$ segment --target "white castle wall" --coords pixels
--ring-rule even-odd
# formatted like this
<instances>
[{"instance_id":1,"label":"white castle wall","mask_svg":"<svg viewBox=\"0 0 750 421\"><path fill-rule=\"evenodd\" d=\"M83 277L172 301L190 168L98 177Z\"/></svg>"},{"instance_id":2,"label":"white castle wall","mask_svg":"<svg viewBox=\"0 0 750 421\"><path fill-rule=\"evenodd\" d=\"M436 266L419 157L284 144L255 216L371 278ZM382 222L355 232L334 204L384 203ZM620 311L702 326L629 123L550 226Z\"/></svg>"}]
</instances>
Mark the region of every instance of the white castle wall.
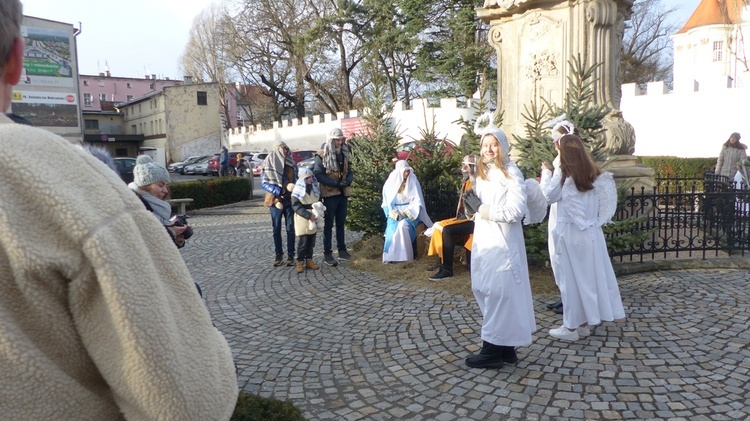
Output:
<instances>
[{"instance_id":1,"label":"white castle wall","mask_svg":"<svg viewBox=\"0 0 750 421\"><path fill-rule=\"evenodd\" d=\"M334 127L341 128L342 119L360 117L358 110L352 110L347 113L341 113L314 116L312 123L305 119L300 125L296 119L274 123L271 129L263 130L260 126L231 129L227 132L230 150L246 150L269 151L276 140L282 140L293 150L311 149L316 151L324 141L329 130ZM474 110L470 99L464 106L454 99L440 99L440 107L429 107L426 100L413 100L411 109L405 109L400 101L394 103L390 124L398 133L403 143L422 138L421 130L433 130L434 121L434 130L438 137L448 139L459 145L464 129L456 122L461 116L468 120L474 119Z\"/></svg>"},{"instance_id":2,"label":"white castle wall","mask_svg":"<svg viewBox=\"0 0 750 421\"><path fill-rule=\"evenodd\" d=\"M694 92L679 92L665 93L664 82L654 82L647 85L647 94L642 95L635 84L623 84L622 89L621 109L625 119L633 125L636 134L635 155L646 156L709 157L718 157L722 145L732 132L738 132L745 137L745 144L750 138L750 120L747 116L747 110L750 103L750 88L719 88Z\"/></svg>"}]
</instances>

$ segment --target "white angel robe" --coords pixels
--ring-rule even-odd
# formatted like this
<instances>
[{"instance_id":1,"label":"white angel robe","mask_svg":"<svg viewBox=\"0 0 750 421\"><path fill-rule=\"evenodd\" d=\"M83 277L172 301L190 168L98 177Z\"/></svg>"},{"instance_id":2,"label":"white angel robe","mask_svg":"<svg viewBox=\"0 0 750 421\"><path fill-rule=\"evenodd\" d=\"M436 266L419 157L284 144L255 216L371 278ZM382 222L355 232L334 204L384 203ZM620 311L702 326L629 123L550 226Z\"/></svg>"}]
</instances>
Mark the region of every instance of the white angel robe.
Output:
<instances>
[{"instance_id":1,"label":"white angel robe","mask_svg":"<svg viewBox=\"0 0 750 421\"><path fill-rule=\"evenodd\" d=\"M617 197L615 183L611 173L601 173L594 182L594 189L586 192L580 192L576 187L573 179L569 177L561 184L562 170L556 169L553 174L551 170L543 170L541 184L545 195L550 203L557 203L557 220L550 233L554 250L551 256L552 266L556 282L560 290L564 309L563 324L566 328L574 329L584 324L597 325L604 321L610 321L626 317L616 278L607 250L606 241L601 227L606 223L610 223L616 209Z\"/></svg>"},{"instance_id":2,"label":"white angel robe","mask_svg":"<svg viewBox=\"0 0 750 421\"><path fill-rule=\"evenodd\" d=\"M484 317L481 332L482 339L495 345L506 346L521 346L530 344L536 327L522 225L522 220L527 211L525 186L522 174L515 164L510 163L505 167L511 177L507 179L499 168L489 169L488 180L476 179L476 192L483 206L489 206L488 219L483 219L479 213L475 214L475 224L471 258L471 272L472 290Z\"/></svg>"}]
</instances>

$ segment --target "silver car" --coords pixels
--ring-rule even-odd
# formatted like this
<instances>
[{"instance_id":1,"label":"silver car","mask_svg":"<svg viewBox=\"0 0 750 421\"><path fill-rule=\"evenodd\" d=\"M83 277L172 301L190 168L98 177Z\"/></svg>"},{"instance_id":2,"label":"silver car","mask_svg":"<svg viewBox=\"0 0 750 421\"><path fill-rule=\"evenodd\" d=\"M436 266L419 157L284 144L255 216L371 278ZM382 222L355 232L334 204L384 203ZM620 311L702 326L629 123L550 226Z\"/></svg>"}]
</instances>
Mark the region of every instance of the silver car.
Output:
<instances>
[{"instance_id":1,"label":"silver car","mask_svg":"<svg viewBox=\"0 0 750 421\"><path fill-rule=\"evenodd\" d=\"M187 165L182 169L182 173L186 175L196 175L200 174L205 176L208 175L208 169L209 157L207 156L192 164Z\"/></svg>"}]
</instances>

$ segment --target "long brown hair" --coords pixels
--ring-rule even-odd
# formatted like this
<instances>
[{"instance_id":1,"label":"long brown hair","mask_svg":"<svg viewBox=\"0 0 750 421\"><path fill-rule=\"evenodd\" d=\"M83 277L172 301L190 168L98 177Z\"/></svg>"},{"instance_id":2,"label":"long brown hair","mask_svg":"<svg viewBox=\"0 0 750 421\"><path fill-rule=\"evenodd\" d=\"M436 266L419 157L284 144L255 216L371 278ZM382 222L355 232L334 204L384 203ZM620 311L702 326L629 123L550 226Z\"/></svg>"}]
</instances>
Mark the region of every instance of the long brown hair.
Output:
<instances>
[{"instance_id":1,"label":"long brown hair","mask_svg":"<svg viewBox=\"0 0 750 421\"><path fill-rule=\"evenodd\" d=\"M509 175L505 167L508 161L507 152L500 145L500 143L494 135L490 134L487 134L482 137L480 144L480 152L481 150L481 146L487 138L491 137L494 141L498 143L499 148L501 152L497 154L493 163L494 163L497 168L499 168L506 178L509 178ZM477 166L477 178L480 178L484 180L488 180L488 164L484 163L480 158L480 162Z\"/></svg>"},{"instance_id":2,"label":"long brown hair","mask_svg":"<svg viewBox=\"0 0 750 421\"><path fill-rule=\"evenodd\" d=\"M593 183L603 170L595 164L591 155L579 137L573 134L569 134L562 137L559 142L560 154L560 167L562 171L562 184L567 177L571 177L579 191L584 192L594 189Z\"/></svg>"}]
</instances>

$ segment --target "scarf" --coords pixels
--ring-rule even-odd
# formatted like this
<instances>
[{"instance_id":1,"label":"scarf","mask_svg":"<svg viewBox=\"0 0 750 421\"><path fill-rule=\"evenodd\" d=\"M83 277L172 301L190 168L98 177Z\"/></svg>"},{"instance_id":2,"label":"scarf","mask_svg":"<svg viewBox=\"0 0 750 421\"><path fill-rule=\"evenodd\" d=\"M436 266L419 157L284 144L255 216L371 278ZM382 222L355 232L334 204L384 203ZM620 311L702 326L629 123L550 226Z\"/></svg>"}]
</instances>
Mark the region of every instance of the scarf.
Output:
<instances>
[{"instance_id":1,"label":"scarf","mask_svg":"<svg viewBox=\"0 0 750 421\"><path fill-rule=\"evenodd\" d=\"M152 212L163 225L170 225L171 209L171 205L167 202L158 198L143 190L139 190L134 183L130 183L129 187L147 203L151 208Z\"/></svg>"},{"instance_id":2,"label":"scarf","mask_svg":"<svg viewBox=\"0 0 750 421\"><path fill-rule=\"evenodd\" d=\"M342 172L342 167L344 162L349 162L349 147L344 142L339 150L335 146L335 139L327 139L323 149L323 165L328 172Z\"/></svg>"},{"instance_id":3,"label":"scarf","mask_svg":"<svg viewBox=\"0 0 750 421\"><path fill-rule=\"evenodd\" d=\"M294 167L295 163L291 155L291 153L287 154L284 146L278 146L264 159L262 166L262 175L265 182L275 185L279 187L283 187L284 181L284 168L286 165ZM289 180L290 183L293 180Z\"/></svg>"},{"instance_id":4,"label":"scarf","mask_svg":"<svg viewBox=\"0 0 750 421\"><path fill-rule=\"evenodd\" d=\"M315 195L319 197L320 193L318 182L311 171L306 168L300 168L299 170L298 179L295 185L292 193L292 197L296 197L297 199L302 200L307 192L307 185L305 180L308 176L312 177L312 190Z\"/></svg>"}]
</instances>

